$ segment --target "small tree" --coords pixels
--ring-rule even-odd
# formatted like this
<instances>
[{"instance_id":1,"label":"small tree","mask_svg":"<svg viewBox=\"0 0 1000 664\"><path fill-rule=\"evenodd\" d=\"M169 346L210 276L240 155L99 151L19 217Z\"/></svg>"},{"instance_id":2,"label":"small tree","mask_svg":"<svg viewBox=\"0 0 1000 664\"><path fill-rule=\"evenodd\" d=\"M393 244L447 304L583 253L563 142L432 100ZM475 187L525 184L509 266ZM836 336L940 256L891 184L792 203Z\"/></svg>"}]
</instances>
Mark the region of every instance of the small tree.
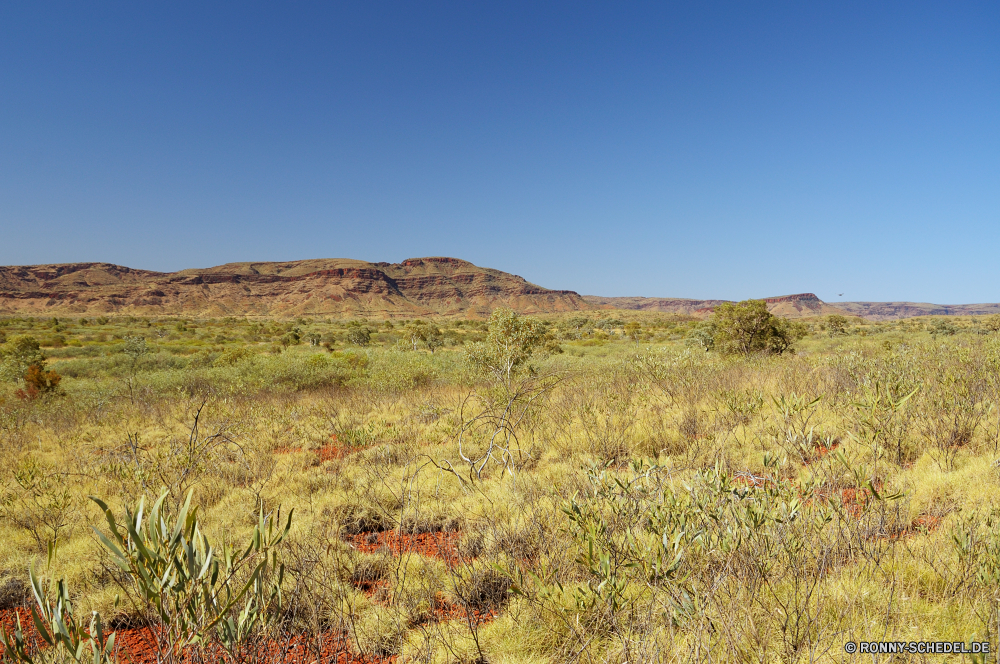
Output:
<instances>
[{"instance_id":1,"label":"small tree","mask_svg":"<svg viewBox=\"0 0 1000 664\"><path fill-rule=\"evenodd\" d=\"M623 330L625 335L637 345L642 333L642 328L640 324L634 320L625 325Z\"/></svg>"},{"instance_id":2,"label":"small tree","mask_svg":"<svg viewBox=\"0 0 1000 664\"><path fill-rule=\"evenodd\" d=\"M716 327L715 346L724 354L750 355L755 353L770 354L781 354L791 349L793 343L804 336L806 331L804 325L775 316L768 311L765 300L747 300L736 303L725 303L715 308L713 319Z\"/></svg>"},{"instance_id":3,"label":"small tree","mask_svg":"<svg viewBox=\"0 0 1000 664\"><path fill-rule=\"evenodd\" d=\"M556 373L535 372L528 364L528 360L543 341L545 332L543 325L535 319L520 317L511 309L501 308L493 311L490 317L486 339L467 345L466 358L479 384L463 402L459 415L461 422L458 434L458 451L463 463L468 469L468 479L474 482L483 478L484 471L491 462L502 467L504 471L513 475L516 464L522 457L519 436L520 429L542 396L551 390L559 380ZM437 467L453 472L458 477L464 479L448 460Z\"/></svg>"},{"instance_id":4,"label":"small tree","mask_svg":"<svg viewBox=\"0 0 1000 664\"><path fill-rule=\"evenodd\" d=\"M541 324L533 318L521 318L512 310L505 308L498 308L491 314L486 341L470 344L466 352L467 358L477 372L489 377L497 384L509 387L517 376L541 340L544 332Z\"/></svg>"},{"instance_id":5,"label":"small tree","mask_svg":"<svg viewBox=\"0 0 1000 664\"><path fill-rule=\"evenodd\" d=\"M428 332L424 340L424 344L432 354L439 348L441 348L444 344L444 338L440 330L436 328L431 328Z\"/></svg>"},{"instance_id":6,"label":"small tree","mask_svg":"<svg viewBox=\"0 0 1000 664\"><path fill-rule=\"evenodd\" d=\"M140 359L150 352L146 339L138 336L129 336L124 339L125 343L121 351L131 360L132 370L134 372Z\"/></svg>"},{"instance_id":7,"label":"small tree","mask_svg":"<svg viewBox=\"0 0 1000 664\"><path fill-rule=\"evenodd\" d=\"M405 326L403 332L403 339L412 345L412 350L416 351L419 343L426 341L427 335L427 331L421 321L416 321Z\"/></svg>"},{"instance_id":8,"label":"small tree","mask_svg":"<svg viewBox=\"0 0 1000 664\"><path fill-rule=\"evenodd\" d=\"M686 337L689 343L698 345L707 352L714 348L715 341L715 337L717 330L713 321L702 321L689 331Z\"/></svg>"},{"instance_id":9,"label":"small tree","mask_svg":"<svg viewBox=\"0 0 1000 664\"><path fill-rule=\"evenodd\" d=\"M371 331L366 327L352 327L347 334L347 339L349 343L361 347L365 347L369 345L371 341Z\"/></svg>"},{"instance_id":10,"label":"small tree","mask_svg":"<svg viewBox=\"0 0 1000 664\"><path fill-rule=\"evenodd\" d=\"M826 316L826 324L828 332L832 336L844 335L847 334L847 326L848 322L847 318L841 315L834 314Z\"/></svg>"},{"instance_id":11,"label":"small tree","mask_svg":"<svg viewBox=\"0 0 1000 664\"><path fill-rule=\"evenodd\" d=\"M26 335L18 335L9 338L7 342L0 347L0 378L12 382L22 380L31 366L37 366L40 370L44 370L46 359L40 348L39 342L33 337Z\"/></svg>"}]
</instances>

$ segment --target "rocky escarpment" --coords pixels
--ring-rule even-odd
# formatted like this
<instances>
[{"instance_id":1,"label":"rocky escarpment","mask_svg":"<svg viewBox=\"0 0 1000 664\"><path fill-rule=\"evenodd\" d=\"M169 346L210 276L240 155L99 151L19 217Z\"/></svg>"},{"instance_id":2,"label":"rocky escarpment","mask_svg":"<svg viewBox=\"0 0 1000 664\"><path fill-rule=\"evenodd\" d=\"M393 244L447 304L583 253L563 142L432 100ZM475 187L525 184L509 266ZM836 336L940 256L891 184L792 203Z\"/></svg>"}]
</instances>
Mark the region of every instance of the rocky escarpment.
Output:
<instances>
[{"instance_id":1,"label":"rocky escarpment","mask_svg":"<svg viewBox=\"0 0 1000 664\"><path fill-rule=\"evenodd\" d=\"M322 259L286 262L236 263L214 267L167 273L140 270L104 263L93 263L0 267L0 313L79 315L113 313L140 315L365 315L378 316L485 313L502 304L526 313L583 309L589 306L576 292L545 289L509 273L476 266L460 259L433 257L407 260L397 264L341 259Z\"/></svg>"},{"instance_id":2,"label":"rocky escarpment","mask_svg":"<svg viewBox=\"0 0 1000 664\"><path fill-rule=\"evenodd\" d=\"M990 303L955 305L942 305L927 303L905 302L844 302L837 305L851 314L876 321L893 320L918 316L959 316L992 315L1000 313L1000 303Z\"/></svg>"},{"instance_id":3,"label":"rocky escarpment","mask_svg":"<svg viewBox=\"0 0 1000 664\"><path fill-rule=\"evenodd\" d=\"M612 297L589 296L582 296L591 305L603 308L655 311L703 317L710 315L716 306L729 301L725 300L701 300L674 298ZM833 314L847 315L847 312L826 303L811 293L764 298L769 310L775 314L790 318L817 316Z\"/></svg>"}]
</instances>

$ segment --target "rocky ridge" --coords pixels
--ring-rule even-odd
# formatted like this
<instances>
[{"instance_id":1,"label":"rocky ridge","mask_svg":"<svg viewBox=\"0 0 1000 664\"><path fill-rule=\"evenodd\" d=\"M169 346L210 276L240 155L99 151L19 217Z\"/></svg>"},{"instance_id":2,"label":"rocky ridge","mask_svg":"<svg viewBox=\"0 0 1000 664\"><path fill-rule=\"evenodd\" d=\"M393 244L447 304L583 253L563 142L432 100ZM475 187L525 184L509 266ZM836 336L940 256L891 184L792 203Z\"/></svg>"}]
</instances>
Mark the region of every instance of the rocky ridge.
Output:
<instances>
[{"instance_id":1,"label":"rocky ridge","mask_svg":"<svg viewBox=\"0 0 1000 664\"><path fill-rule=\"evenodd\" d=\"M450 257L411 258L400 263L373 263L349 259L321 259L285 262L233 263L210 268L166 273L141 270L105 263L86 263L0 267L0 314L59 315L109 314L217 316L222 315L253 315L270 316L323 315L407 316L424 315L485 314L501 304L525 313L578 310L591 307L574 291L544 289L517 276Z\"/></svg>"},{"instance_id":2,"label":"rocky ridge","mask_svg":"<svg viewBox=\"0 0 1000 664\"><path fill-rule=\"evenodd\" d=\"M701 300L674 298L618 297L606 297L585 295L583 299L590 304L599 308L611 308L662 312L702 317L710 315L716 306L729 301L725 300ZM853 315L846 311L820 300L814 293L799 294L764 298L770 311L774 314L789 318L796 318L834 314Z\"/></svg>"},{"instance_id":3,"label":"rocky ridge","mask_svg":"<svg viewBox=\"0 0 1000 664\"><path fill-rule=\"evenodd\" d=\"M967 316L1000 314L1000 303L991 303L952 305L942 305L927 303L905 302L843 302L836 305L853 315L876 321L894 320L918 316Z\"/></svg>"},{"instance_id":4,"label":"rocky ridge","mask_svg":"<svg viewBox=\"0 0 1000 664\"><path fill-rule=\"evenodd\" d=\"M428 256L394 263L341 259L319 259L283 262L244 262L168 273L137 269L106 263L82 263L0 267L0 315L183 315L196 316L249 315L285 317L307 315L395 317L399 316L444 315L486 316L496 306L508 306L524 314L599 309L649 311L706 317L724 300L669 298L580 296L574 291L545 289L521 277L454 258ZM909 302L847 302L830 305L811 293L764 298L773 314L794 318L839 314L879 321L919 316L987 315L1000 313L1000 304L941 305Z\"/></svg>"}]
</instances>

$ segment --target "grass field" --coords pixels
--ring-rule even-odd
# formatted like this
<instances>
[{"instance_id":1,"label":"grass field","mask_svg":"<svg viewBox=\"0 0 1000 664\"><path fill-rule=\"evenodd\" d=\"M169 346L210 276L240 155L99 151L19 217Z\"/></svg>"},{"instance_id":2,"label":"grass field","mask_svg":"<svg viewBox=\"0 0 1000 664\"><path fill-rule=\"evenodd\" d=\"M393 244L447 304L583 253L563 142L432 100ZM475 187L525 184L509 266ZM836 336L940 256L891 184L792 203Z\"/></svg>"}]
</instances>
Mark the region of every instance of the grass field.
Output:
<instances>
[{"instance_id":1,"label":"grass field","mask_svg":"<svg viewBox=\"0 0 1000 664\"><path fill-rule=\"evenodd\" d=\"M116 567L92 527L109 533L104 513L88 496L101 497L115 514L166 492L165 511L175 514L190 491L202 530L213 543L244 543L266 513L294 510L288 535L273 550L285 567L280 614L247 638L290 643L329 658L332 644L358 658L440 662L871 661L871 655L845 654L846 641L988 641L1000 648L1000 336L976 318L912 319L875 325L852 319L842 331L809 319L794 354L726 358L698 343L703 320L634 312L600 311L542 317L537 341L503 372L485 370L475 352L501 353L486 321L448 319L416 321L97 319L0 319L0 339L9 348L26 334L39 342L59 385L35 395L12 369L0 387L0 610L29 605L27 570L32 561L47 579L64 578L78 611L98 610L113 627L156 622L129 576ZM45 567L51 541L57 541L54 561Z\"/></svg>"}]
</instances>

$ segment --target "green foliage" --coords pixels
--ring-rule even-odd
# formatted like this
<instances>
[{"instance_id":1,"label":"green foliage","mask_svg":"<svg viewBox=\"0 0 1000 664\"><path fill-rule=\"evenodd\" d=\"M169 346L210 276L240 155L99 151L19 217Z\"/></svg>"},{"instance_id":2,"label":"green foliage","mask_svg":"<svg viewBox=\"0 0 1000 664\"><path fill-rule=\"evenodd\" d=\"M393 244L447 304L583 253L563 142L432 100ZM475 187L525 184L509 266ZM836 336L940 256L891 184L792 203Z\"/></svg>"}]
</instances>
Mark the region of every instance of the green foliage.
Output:
<instances>
[{"instance_id":1,"label":"green foliage","mask_svg":"<svg viewBox=\"0 0 1000 664\"><path fill-rule=\"evenodd\" d=\"M510 385L526 367L527 362L542 339L544 331L540 323L534 319L519 316L509 308L497 308L490 316L487 336L485 341L471 344L466 348L466 357L475 371L499 384Z\"/></svg>"},{"instance_id":2,"label":"green foliage","mask_svg":"<svg viewBox=\"0 0 1000 664\"><path fill-rule=\"evenodd\" d=\"M359 326L350 328L347 334L347 338L348 342L356 346L363 347L367 347L371 342L371 331L366 327Z\"/></svg>"},{"instance_id":3,"label":"green foliage","mask_svg":"<svg viewBox=\"0 0 1000 664\"><path fill-rule=\"evenodd\" d=\"M34 365L41 369L45 367L46 358L41 351L39 342L33 337L28 335L17 335L9 338L0 348L0 379L12 382L22 380L29 367Z\"/></svg>"},{"instance_id":4,"label":"green foliage","mask_svg":"<svg viewBox=\"0 0 1000 664\"><path fill-rule=\"evenodd\" d=\"M278 560L277 548L290 529L292 513L283 527L276 527L281 514L265 516L262 510L249 543L242 549L234 549L224 543L217 550L201 531L196 508L191 509L191 491L176 516L170 516L164 505L167 494L161 495L146 515L142 499L134 512L127 508L124 522L120 524L107 504L98 498L91 497L105 515L109 533L93 529L115 564L127 574L134 597L159 621L153 627L157 648L158 661L182 661L187 646L203 646L213 639L233 657L237 657L241 646L280 615L282 603L281 588L285 565Z\"/></svg>"},{"instance_id":5,"label":"green foliage","mask_svg":"<svg viewBox=\"0 0 1000 664\"><path fill-rule=\"evenodd\" d=\"M0 625L0 635L5 661L20 664L67 661L100 664L118 661L114 655L115 633L105 637L101 616L95 611L86 627L74 611L65 579L58 579L46 593L42 581L36 576L33 567L29 570L30 583L35 602L30 609L33 625L39 639L55 652L37 653L26 637L19 616L13 634ZM55 542L49 544L49 567L51 567L55 552Z\"/></svg>"},{"instance_id":6,"label":"green foliage","mask_svg":"<svg viewBox=\"0 0 1000 664\"><path fill-rule=\"evenodd\" d=\"M419 344L427 339L427 331L426 326L422 321L418 320L407 324L402 331L402 339L411 346L413 351L416 351Z\"/></svg>"},{"instance_id":7,"label":"green foliage","mask_svg":"<svg viewBox=\"0 0 1000 664\"><path fill-rule=\"evenodd\" d=\"M33 455L26 455L17 460L11 472L13 484L0 493L0 514L29 533L35 541L38 551L44 551L46 542L53 541L63 535L71 521L71 510L74 505L74 498L66 486L65 475L49 464L43 462Z\"/></svg>"},{"instance_id":8,"label":"green foliage","mask_svg":"<svg viewBox=\"0 0 1000 664\"><path fill-rule=\"evenodd\" d=\"M724 303L715 308L713 318L716 328L714 340L715 345L723 354L734 355L769 354L781 354L791 349L793 343L806 335L805 325L775 316L769 312L765 300L747 300L736 303Z\"/></svg>"},{"instance_id":9,"label":"green foliage","mask_svg":"<svg viewBox=\"0 0 1000 664\"><path fill-rule=\"evenodd\" d=\"M958 328L950 321L943 318L933 320L929 325L928 329L932 336L942 335L949 336L956 334Z\"/></svg>"},{"instance_id":10,"label":"green foliage","mask_svg":"<svg viewBox=\"0 0 1000 664\"><path fill-rule=\"evenodd\" d=\"M427 348L432 354L444 345L444 338L440 330L435 327L429 327L424 339L424 343Z\"/></svg>"},{"instance_id":11,"label":"green foliage","mask_svg":"<svg viewBox=\"0 0 1000 664\"><path fill-rule=\"evenodd\" d=\"M642 325L635 321L631 321L624 326L624 335L637 344L642 334Z\"/></svg>"},{"instance_id":12,"label":"green foliage","mask_svg":"<svg viewBox=\"0 0 1000 664\"><path fill-rule=\"evenodd\" d=\"M704 321L699 323L687 333L686 338L689 342L702 348L707 351L712 350L715 346L715 338L717 331L714 321Z\"/></svg>"},{"instance_id":13,"label":"green foliage","mask_svg":"<svg viewBox=\"0 0 1000 664\"><path fill-rule=\"evenodd\" d=\"M244 347L237 347L226 350L213 361L213 366L218 367L232 367L256 357L256 353L251 349Z\"/></svg>"},{"instance_id":14,"label":"green foliage","mask_svg":"<svg viewBox=\"0 0 1000 664\"><path fill-rule=\"evenodd\" d=\"M826 317L826 326L828 331L831 336L847 335L847 328L848 322L847 318L841 315L831 314Z\"/></svg>"}]
</instances>

